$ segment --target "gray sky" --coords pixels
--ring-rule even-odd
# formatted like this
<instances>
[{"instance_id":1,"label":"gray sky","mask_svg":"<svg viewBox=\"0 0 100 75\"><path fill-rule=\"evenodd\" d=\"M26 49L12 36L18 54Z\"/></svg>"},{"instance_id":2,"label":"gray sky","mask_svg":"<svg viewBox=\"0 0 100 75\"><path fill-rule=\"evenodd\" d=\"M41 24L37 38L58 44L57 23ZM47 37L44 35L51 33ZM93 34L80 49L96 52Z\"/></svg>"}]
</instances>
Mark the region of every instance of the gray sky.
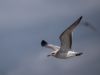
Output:
<instances>
[{"instance_id":1,"label":"gray sky","mask_svg":"<svg viewBox=\"0 0 100 75\"><path fill-rule=\"evenodd\" d=\"M99 31L100 23L100 8L99 10L100 5L100 1L98 0L74 0L76 1L70 0L71 1L65 0L0 0L0 51L0 75L99 75L100 73L100 57L100 29ZM53 57L47 58L46 56L51 50L44 48L43 49L40 45L41 40L44 39L51 43L58 45L60 45L60 43L59 38L58 38L62 31L75 21L79 16L83 16L83 20L82 21L89 21L98 31L96 32L91 29L87 27L83 26L82 22L80 24L76 29L73 35L73 49L75 49L75 51L84 52L83 56L77 57L70 59L63 60L54 58Z\"/></svg>"}]
</instances>

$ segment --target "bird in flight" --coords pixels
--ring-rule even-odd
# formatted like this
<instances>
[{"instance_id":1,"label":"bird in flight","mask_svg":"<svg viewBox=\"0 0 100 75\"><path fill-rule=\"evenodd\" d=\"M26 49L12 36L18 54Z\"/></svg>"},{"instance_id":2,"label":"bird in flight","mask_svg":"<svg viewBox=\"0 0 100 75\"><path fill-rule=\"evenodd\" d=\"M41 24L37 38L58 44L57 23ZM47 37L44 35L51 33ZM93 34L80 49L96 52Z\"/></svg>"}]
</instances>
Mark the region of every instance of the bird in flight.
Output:
<instances>
[{"instance_id":1,"label":"bird in flight","mask_svg":"<svg viewBox=\"0 0 100 75\"><path fill-rule=\"evenodd\" d=\"M43 40L41 42L41 46L44 47L49 48L53 50L48 56L47 54L48 57L51 56L62 59L65 59L70 57L79 56L83 54L82 52L76 52L72 50L72 33L74 29L78 26L82 18L82 16L80 17L71 25L66 29L65 30L60 36L59 38L61 43L61 44L60 48L59 46L52 45L54 44L49 44L47 41Z\"/></svg>"},{"instance_id":2,"label":"bird in flight","mask_svg":"<svg viewBox=\"0 0 100 75\"><path fill-rule=\"evenodd\" d=\"M86 21L82 24L85 26L93 30L94 31L98 31L92 24Z\"/></svg>"}]
</instances>

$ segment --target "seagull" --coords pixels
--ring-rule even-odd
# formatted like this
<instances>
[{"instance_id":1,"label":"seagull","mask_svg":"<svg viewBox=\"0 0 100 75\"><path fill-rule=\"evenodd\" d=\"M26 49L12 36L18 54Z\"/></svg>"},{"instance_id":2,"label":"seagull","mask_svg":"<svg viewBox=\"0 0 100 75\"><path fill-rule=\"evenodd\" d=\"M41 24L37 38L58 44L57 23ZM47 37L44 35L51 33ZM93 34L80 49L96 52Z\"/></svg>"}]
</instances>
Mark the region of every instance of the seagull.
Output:
<instances>
[{"instance_id":1,"label":"seagull","mask_svg":"<svg viewBox=\"0 0 100 75\"><path fill-rule=\"evenodd\" d=\"M44 47L49 48L53 50L48 56L47 54L48 57L51 56L62 59L64 59L72 57L79 56L83 54L83 52L76 52L73 50L72 49L72 33L74 29L78 26L82 18L82 16L80 17L71 25L66 29L65 30L60 36L59 38L61 43L61 46L57 46L52 44L49 44L47 41L43 40L41 42L41 46Z\"/></svg>"},{"instance_id":2,"label":"seagull","mask_svg":"<svg viewBox=\"0 0 100 75\"><path fill-rule=\"evenodd\" d=\"M85 26L93 30L93 31L97 31L97 29L90 23L86 21L82 24Z\"/></svg>"}]
</instances>

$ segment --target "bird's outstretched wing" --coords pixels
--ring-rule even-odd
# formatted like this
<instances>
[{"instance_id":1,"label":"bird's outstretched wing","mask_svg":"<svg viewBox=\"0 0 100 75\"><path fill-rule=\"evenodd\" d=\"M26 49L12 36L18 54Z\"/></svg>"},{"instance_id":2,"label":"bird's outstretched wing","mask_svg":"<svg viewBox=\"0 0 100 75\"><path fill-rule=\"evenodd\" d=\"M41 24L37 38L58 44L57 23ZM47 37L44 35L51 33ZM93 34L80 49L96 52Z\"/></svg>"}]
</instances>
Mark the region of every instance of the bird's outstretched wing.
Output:
<instances>
[{"instance_id":1,"label":"bird's outstretched wing","mask_svg":"<svg viewBox=\"0 0 100 75\"><path fill-rule=\"evenodd\" d=\"M41 41L41 46L44 47L49 48L55 51L59 50L61 48L59 46L51 45L53 44L48 44L48 42L44 40Z\"/></svg>"},{"instance_id":2,"label":"bird's outstretched wing","mask_svg":"<svg viewBox=\"0 0 100 75\"><path fill-rule=\"evenodd\" d=\"M80 17L70 26L61 34L59 38L60 38L61 43L61 47L59 51L64 52L70 50L72 45L72 34L73 30L77 27L80 22L82 18L82 16Z\"/></svg>"}]
</instances>

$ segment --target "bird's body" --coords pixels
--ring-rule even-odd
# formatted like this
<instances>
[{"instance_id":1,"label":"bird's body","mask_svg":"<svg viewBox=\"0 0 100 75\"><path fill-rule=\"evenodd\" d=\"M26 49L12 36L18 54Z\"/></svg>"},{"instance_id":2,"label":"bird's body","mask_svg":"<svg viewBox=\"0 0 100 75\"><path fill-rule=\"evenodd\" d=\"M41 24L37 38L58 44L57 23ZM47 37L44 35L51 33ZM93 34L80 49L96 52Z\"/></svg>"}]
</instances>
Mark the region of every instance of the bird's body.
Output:
<instances>
[{"instance_id":1,"label":"bird's body","mask_svg":"<svg viewBox=\"0 0 100 75\"><path fill-rule=\"evenodd\" d=\"M67 59L67 58L75 56L76 52L72 51L65 52L63 53L59 53L59 51L58 51L55 56L57 58L63 59Z\"/></svg>"},{"instance_id":2,"label":"bird's body","mask_svg":"<svg viewBox=\"0 0 100 75\"><path fill-rule=\"evenodd\" d=\"M49 44L44 40L42 40L41 45L41 46L45 47L50 48L53 50L48 56L53 56L57 58L64 59L71 57L78 56L82 55L82 52L76 52L71 49L72 43L72 33L75 27L76 29L77 26L80 22L82 18L82 16L79 18L70 26L61 34L59 38L60 38L61 44L60 48L59 46L54 46L56 45Z\"/></svg>"}]
</instances>

